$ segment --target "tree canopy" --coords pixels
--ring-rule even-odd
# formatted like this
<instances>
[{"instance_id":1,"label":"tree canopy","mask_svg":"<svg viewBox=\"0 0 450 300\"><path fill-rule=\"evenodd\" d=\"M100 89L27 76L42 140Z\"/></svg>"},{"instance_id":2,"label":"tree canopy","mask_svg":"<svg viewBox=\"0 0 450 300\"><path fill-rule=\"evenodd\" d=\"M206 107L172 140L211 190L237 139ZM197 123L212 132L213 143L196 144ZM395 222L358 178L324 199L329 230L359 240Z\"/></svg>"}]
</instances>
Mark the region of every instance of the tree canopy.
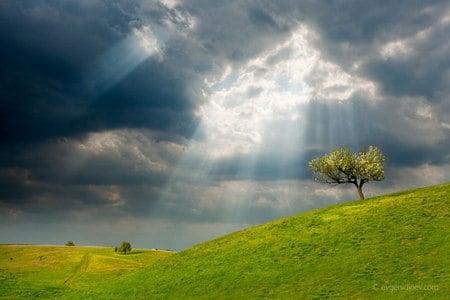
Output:
<instances>
[{"instance_id":1,"label":"tree canopy","mask_svg":"<svg viewBox=\"0 0 450 300\"><path fill-rule=\"evenodd\" d=\"M326 155L312 159L308 165L315 176L315 180L319 182L331 184L354 184L358 192L360 199L364 199L362 188L364 184L370 181L380 181L384 180L384 165L386 160L380 149L374 146L370 146L365 150L353 153L347 148L343 147L334 150Z\"/></svg>"},{"instance_id":2,"label":"tree canopy","mask_svg":"<svg viewBox=\"0 0 450 300\"><path fill-rule=\"evenodd\" d=\"M129 242L123 241L121 245L117 250L120 254L121 253L126 254L132 250L131 245Z\"/></svg>"}]
</instances>

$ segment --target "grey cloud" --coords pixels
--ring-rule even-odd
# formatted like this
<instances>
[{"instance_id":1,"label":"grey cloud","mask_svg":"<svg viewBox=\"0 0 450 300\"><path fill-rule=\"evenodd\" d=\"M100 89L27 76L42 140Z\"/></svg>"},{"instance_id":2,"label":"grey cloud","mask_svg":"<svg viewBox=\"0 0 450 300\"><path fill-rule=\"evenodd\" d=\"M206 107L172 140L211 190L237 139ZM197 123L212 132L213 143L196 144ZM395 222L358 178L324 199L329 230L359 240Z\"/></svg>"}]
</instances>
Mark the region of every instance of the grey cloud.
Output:
<instances>
[{"instance_id":1,"label":"grey cloud","mask_svg":"<svg viewBox=\"0 0 450 300\"><path fill-rule=\"evenodd\" d=\"M448 93L448 73L450 69L450 60L448 56L450 49L449 39L450 23L442 28L430 30L430 33L424 33L424 37L415 42L405 45L412 53L403 55L385 60L379 59L370 61L365 67L367 75L380 83L382 88L385 93L396 96L408 95L409 96L421 96L430 101L437 102L445 100Z\"/></svg>"},{"instance_id":2,"label":"grey cloud","mask_svg":"<svg viewBox=\"0 0 450 300\"><path fill-rule=\"evenodd\" d=\"M247 180L226 180L217 182L212 177L210 180L197 181L195 185L181 181L174 181L169 188L164 190L160 196L165 201L158 201L150 213L151 217L161 217L180 222L187 220L191 221L237 223L255 224L271 220L300 211L318 207L322 204L338 201L335 197L317 197L312 190L304 189L297 180L257 181L251 179Z\"/></svg>"},{"instance_id":3,"label":"grey cloud","mask_svg":"<svg viewBox=\"0 0 450 300\"><path fill-rule=\"evenodd\" d=\"M273 16L270 5L268 6L248 3L239 1L232 1L225 3L204 3L204 1L188 1L180 3L180 8L184 9L198 20L195 29L192 35L200 44L205 49L207 54L213 56L215 61L221 64L228 62L235 63L243 62L261 52L267 47L282 39L289 34L289 30L293 27L294 23L291 18L283 18L275 14Z\"/></svg>"},{"instance_id":4,"label":"grey cloud","mask_svg":"<svg viewBox=\"0 0 450 300\"><path fill-rule=\"evenodd\" d=\"M14 168L2 168L0 174L1 202L9 208L32 214L44 213L49 216L64 215L70 218L71 214L86 210L96 214L101 212L105 215L112 214L128 214L137 216L148 211L159 198L159 194L166 183L183 151L183 144L162 140L157 140L158 134L142 131L122 131L97 133L79 141L65 139L30 149L23 149L17 156Z\"/></svg>"},{"instance_id":5,"label":"grey cloud","mask_svg":"<svg viewBox=\"0 0 450 300\"><path fill-rule=\"evenodd\" d=\"M425 118L417 114L418 106L424 104L416 99L394 99L380 103L369 114L367 120L374 126L369 130L370 136L364 136L363 141L372 143L380 146L388 158L388 163L391 167L404 166L416 167L426 163L436 165L440 165L448 162L448 155L450 131L442 126L442 121L437 113Z\"/></svg>"},{"instance_id":6,"label":"grey cloud","mask_svg":"<svg viewBox=\"0 0 450 300\"><path fill-rule=\"evenodd\" d=\"M449 8L448 1L402 1L380 3L367 1L301 1L282 1L275 6L266 5L273 8L273 14L278 14L309 25L316 34L315 44L323 57L337 63L340 67L356 76L362 76L374 81L380 86L383 93L396 96L423 96L432 101L444 101L443 96L447 94L449 62L448 56L449 24L444 21ZM401 55L397 58L385 60L379 51L382 46L390 42L413 38L417 36L421 36L406 46L412 55ZM354 69L356 63L358 68Z\"/></svg>"}]
</instances>

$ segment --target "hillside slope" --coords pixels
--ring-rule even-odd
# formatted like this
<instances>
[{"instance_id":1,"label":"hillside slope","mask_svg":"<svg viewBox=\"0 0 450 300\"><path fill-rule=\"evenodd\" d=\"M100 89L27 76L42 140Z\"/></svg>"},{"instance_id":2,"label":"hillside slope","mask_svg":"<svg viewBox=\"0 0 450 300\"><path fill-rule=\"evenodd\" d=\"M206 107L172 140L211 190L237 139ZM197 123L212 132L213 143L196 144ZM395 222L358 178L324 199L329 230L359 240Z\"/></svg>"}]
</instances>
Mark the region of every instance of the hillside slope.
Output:
<instances>
[{"instance_id":1,"label":"hillside slope","mask_svg":"<svg viewBox=\"0 0 450 300\"><path fill-rule=\"evenodd\" d=\"M107 288L108 292L102 296L113 295L117 297L180 299L193 298L230 298L234 299L267 297L304 299L327 298L367 299L406 298L442 299L450 294L450 244L449 240L450 224L450 183L437 186L424 188L370 199L337 205L282 219L232 234L194 247L127 276Z\"/></svg>"}]
</instances>

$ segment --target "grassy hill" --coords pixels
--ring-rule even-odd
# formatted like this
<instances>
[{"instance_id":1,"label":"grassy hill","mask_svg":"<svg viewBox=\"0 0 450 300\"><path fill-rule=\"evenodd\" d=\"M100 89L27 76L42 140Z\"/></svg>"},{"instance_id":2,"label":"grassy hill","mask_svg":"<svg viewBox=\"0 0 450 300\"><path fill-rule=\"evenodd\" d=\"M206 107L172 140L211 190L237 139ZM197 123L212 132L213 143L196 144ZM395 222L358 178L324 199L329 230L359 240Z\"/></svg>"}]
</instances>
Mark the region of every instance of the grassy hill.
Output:
<instances>
[{"instance_id":1,"label":"grassy hill","mask_svg":"<svg viewBox=\"0 0 450 300\"><path fill-rule=\"evenodd\" d=\"M36 265L37 255L28 254L35 248L23 249L23 261L29 262L20 273L9 265L12 261L5 261L9 255L17 255L17 250L5 255L5 247L1 247L0 296L11 295L15 286L31 295L101 298L137 298L184 299L188 298L229 299L255 298L310 299L336 298L355 299L445 299L450 293L450 183L437 186L402 192L361 201L356 201L319 209L240 231L194 247L173 255L156 252L143 252L135 256L118 256L109 252L99 260L95 258L102 250L95 254L86 248L85 254L79 254L70 268L68 261L58 264L49 264L43 269ZM59 279L45 281L46 275L54 267L60 274ZM29 279L42 280L34 290L23 288ZM91 267L94 261L98 267Z\"/></svg>"}]
</instances>

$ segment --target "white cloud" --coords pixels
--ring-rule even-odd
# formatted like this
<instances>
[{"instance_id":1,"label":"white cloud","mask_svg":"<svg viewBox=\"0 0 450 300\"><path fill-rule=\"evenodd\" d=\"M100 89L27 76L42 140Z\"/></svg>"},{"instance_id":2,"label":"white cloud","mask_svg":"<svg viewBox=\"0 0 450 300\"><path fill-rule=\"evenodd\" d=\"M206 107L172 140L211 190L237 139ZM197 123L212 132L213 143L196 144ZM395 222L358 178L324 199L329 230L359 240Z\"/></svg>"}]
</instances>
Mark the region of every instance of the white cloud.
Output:
<instances>
[{"instance_id":1,"label":"white cloud","mask_svg":"<svg viewBox=\"0 0 450 300\"><path fill-rule=\"evenodd\" d=\"M441 125L436 110L437 107L433 107L428 101L421 97L405 97L397 100L401 105L401 111L394 112L389 112L389 114L396 114L396 116L392 115L391 120L387 120L388 123L393 122L390 130L405 139L416 143L432 145L446 140L448 134Z\"/></svg>"},{"instance_id":2,"label":"white cloud","mask_svg":"<svg viewBox=\"0 0 450 300\"><path fill-rule=\"evenodd\" d=\"M163 54L160 43L155 35L149 26L144 26L140 28L134 28L133 31L134 38L136 39L137 45L141 47L145 52L149 56L155 56L162 60Z\"/></svg>"},{"instance_id":3,"label":"white cloud","mask_svg":"<svg viewBox=\"0 0 450 300\"><path fill-rule=\"evenodd\" d=\"M391 41L385 44L381 47L380 52L381 56L385 59L387 59L399 56L407 56L411 54L412 50L410 45L410 43L407 39L405 40L397 40Z\"/></svg>"},{"instance_id":4,"label":"white cloud","mask_svg":"<svg viewBox=\"0 0 450 300\"><path fill-rule=\"evenodd\" d=\"M137 170L155 172L167 172L171 169L171 164L180 156L183 151L183 145L167 141L156 141L150 132L146 131L132 130L114 130L92 133L87 136L86 140L77 143L76 146L84 157L107 155L111 155L116 156L118 160L125 160L132 170Z\"/></svg>"},{"instance_id":5,"label":"white cloud","mask_svg":"<svg viewBox=\"0 0 450 300\"><path fill-rule=\"evenodd\" d=\"M285 124L297 122L297 127L301 128L300 121L308 117L298 108L313 99L319 99L323 101L345 101L358 92L363 92L370 99L376 99L376 89L373 83L363 79L354 77L332 62L324 60L319 51L313 47L311 41L314 37L314 33L307 27L301 26L285 41L264 52L240 67L233 69L229 66L225 70L221 76L204 80L212 90L208 95L209 101L199 109L199 114L202 119L202 131L207 133L206 142L200 146L206 148L212 159L241 154L258 153L264 141L275 132L281 133L292 128L274 128L269 125L274 123ZM300 135L294 133L294 137Z\"/></svg>"},{"instance_id":6,"label":"white cloud","mask_svg":"<svg viewBox=\"0 0 450 300\"><path fill-rule=\"evenodd\" d=\"M181 1L179 0L160 0L161 3L171 9L175 8L177 5L181 3Z\"/></svg>"},{"instance_id":7,"label":"white cloud","mask_svg":"<svg viewBox=\"0 0 450 300\"><path fill-rule=\"evenodd\" d=\"M428 26L420 29L412 35L409 36L397 37L387 42L380 46L379 52L382 58L386 60L393 58L405 60L414 55L418 55L418 47L427 43L433 36L437 32L441 30L446 30L450 24L450 13L448 8L438 12L433 12L426 9L421 13L430 13L437 15L434 22Z\"/></svg>"}]
</instances>

